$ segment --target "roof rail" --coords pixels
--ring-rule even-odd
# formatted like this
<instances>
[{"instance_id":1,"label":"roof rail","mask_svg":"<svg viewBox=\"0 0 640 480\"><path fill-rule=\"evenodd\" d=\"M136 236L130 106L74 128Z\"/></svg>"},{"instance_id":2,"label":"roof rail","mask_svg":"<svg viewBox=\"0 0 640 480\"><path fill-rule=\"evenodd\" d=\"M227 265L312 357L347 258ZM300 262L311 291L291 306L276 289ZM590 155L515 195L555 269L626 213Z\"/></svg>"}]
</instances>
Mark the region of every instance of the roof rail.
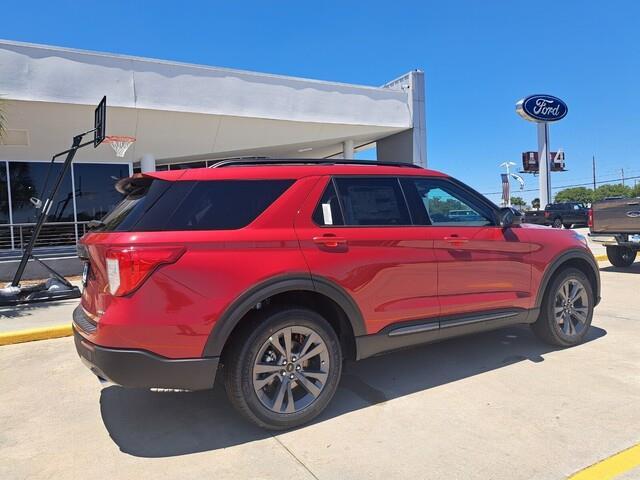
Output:
<instances>
[{"instance_id":1,"label":"roof rail","mask_svg":"<svg viewBox=\"0 0 640 480\"><path fill-rule=\"evenodd\" d=\"M412 163L402 162L384 162L368 160L321 159L294 159L290 158L284 159L250 157L246 158L224 159L212 164L207 168L218 168L230 166L267 165L355 165L378 166L387 166L413 168L421 169L421 167Z\"/></svg>"}]
</instances>

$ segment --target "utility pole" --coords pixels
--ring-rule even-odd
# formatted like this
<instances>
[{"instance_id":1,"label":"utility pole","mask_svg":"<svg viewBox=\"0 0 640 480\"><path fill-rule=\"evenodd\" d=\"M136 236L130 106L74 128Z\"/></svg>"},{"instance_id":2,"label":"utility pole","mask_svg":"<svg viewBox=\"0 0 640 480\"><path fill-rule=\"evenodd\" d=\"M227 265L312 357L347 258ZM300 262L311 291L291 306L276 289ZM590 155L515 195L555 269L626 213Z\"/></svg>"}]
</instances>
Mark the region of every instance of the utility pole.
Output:
<instances>
[{"instance_id":1,"label":"utility pole","mask_svg":"<svg viewBox=\"0 0 640 480\"><path fill-rule=\"evenodd\" d=\"M595 155L593 155L592 158L592 164L593 182L593 189L595 193L596 187L596 170Z\"/></svg>"},{"instance_id":2,"label":"utility pole","mask_svg":"<svg viewBox=\"0 0 640 480\"><path fill-rule=\"evenodd\" d=\"M625 185L624 168L621 168L621 172L622 184L623 188Z\"/></svg>"}]
</instances>

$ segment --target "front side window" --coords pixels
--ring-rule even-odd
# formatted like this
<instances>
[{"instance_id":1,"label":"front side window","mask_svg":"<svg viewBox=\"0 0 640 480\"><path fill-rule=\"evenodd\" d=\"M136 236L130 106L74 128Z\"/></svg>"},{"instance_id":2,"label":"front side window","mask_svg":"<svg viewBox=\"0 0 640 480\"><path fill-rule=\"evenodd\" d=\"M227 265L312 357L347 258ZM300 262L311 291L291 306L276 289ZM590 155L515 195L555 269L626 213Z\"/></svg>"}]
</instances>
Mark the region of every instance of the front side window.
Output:
<instances>
[{"instance_id":1,"label":"front side window","mask_svg":"<svg viewBox=\"0 0 640 480\"><path fill-rule=\"evenodd\" d=\"M415 224L440 226L485 226L494 224L490 210L476 201L462 190L450 183L431 179L403 179L402 184L411 206Z\"/></svg>"},{"instance_id":2,"label":"front side window","mask_svg":"<svg viewBox=\"0 0 640 480\"><path fill-rule=\"evenodd\" d=\"M384 177L380 178L370 177L344 177L335 179L344 218L344 224L351 226L392 226L411 225L411 220L398 179Z\"/></svg>"}]
</instances>

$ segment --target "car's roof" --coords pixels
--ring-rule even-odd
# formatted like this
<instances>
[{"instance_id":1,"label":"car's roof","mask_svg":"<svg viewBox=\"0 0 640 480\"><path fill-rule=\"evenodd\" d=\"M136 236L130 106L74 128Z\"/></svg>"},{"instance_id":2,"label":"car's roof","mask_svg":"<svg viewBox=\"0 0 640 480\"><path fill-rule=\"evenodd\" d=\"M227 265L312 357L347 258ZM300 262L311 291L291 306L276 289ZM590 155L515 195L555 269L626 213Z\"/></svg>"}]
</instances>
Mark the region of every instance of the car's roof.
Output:
<instances>
[{"instance_id":1,"label":"car's roof","mask_svg":"<svg viewBox=\"0 0 640 480\"><path fill-rule=\"evenodd\" d=\"M327 175L360 175L373 176L377 175L410 176L447 177L444 173L433 170L403 166L373 165L368 164L358 165L351 164L347 165L341 164L308 164L276 165L249 165L227 166L223 168L198 168L182 170L155 172L150 172L143 174L156 178L171 181L204 180L255 179L297 179L310 176Z\"/></svg>"}]
</instances>

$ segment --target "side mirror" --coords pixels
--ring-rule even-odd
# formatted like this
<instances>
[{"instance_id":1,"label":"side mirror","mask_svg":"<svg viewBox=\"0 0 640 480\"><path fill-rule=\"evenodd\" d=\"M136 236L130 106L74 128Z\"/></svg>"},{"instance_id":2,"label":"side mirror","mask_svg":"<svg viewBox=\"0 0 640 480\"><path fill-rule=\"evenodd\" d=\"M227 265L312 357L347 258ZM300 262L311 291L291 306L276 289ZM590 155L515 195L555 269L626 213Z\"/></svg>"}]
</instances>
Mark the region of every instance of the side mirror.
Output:
<instances>
[{"instance_id":1,"label":"side mirror","mask_svg":"<svg viewBox=\"0 0 640 480\"><path fill-rule=\"evenodd\" d=\"M508 228L512 226L522 224L522 216L518 211L511 207L504 207L499 210L498 218L499 216L499 225L504 229Z\"/></svg>"}]
</instances>

